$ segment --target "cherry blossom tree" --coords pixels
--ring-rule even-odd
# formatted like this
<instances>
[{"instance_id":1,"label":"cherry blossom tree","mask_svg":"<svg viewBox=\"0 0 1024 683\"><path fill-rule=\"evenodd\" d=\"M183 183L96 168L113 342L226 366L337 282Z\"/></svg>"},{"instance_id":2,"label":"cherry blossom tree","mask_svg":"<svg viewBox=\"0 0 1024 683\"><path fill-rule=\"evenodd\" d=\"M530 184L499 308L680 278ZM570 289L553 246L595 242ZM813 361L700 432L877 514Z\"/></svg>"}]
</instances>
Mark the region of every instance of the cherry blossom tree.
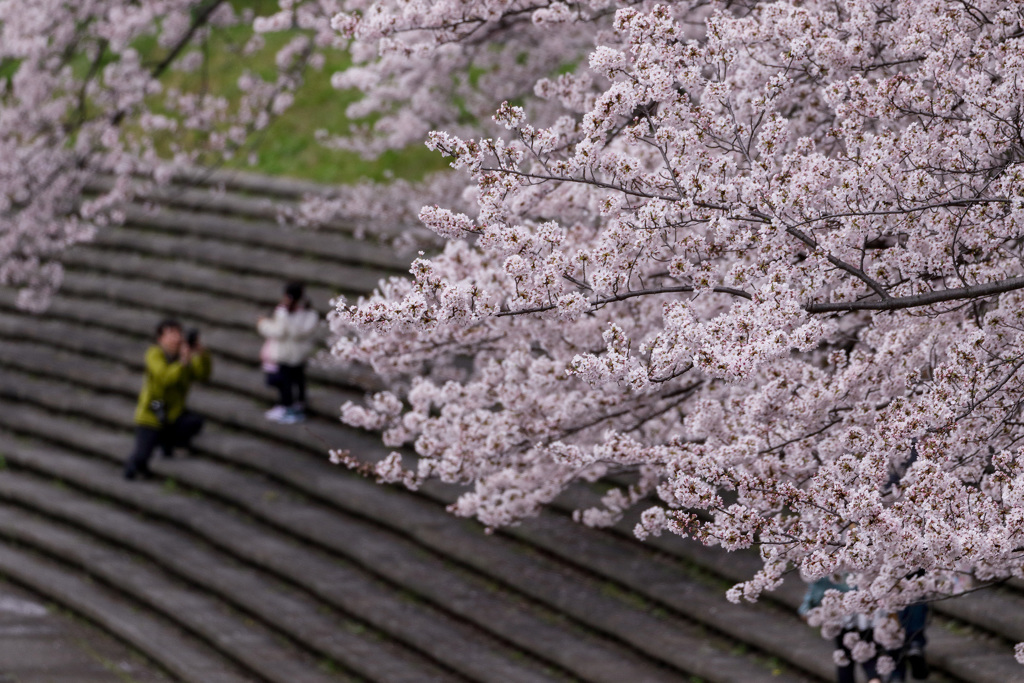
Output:
<instances>
[{"instance_id":1,"label":"cherry blossom tree","mask_svg":"<svg viewBox=\"0 0 1024 683\"><path fill-rule=\"evenodd\" d=\"M731 550L757 548L764 567L728 595L754 600L795 567L808 579L846 571L857 591L828 598L814 620L834 627L843 614L888 610L954 592L967 576L979 585L1024 574L1024 374L1024 16L1018 4L1000 0L815 0L654 2L489 0L450 2L352 0L333 27L350 40L358 65L335 80L366 92L357 113L378 115L362 143L368 151L406 141L432 128L428 142L462 172L473 210L428 205L419 218L447 241L441 253L414 261L410 278L392 278L359 302L338 302L334 356L371 365L397 388L343 408L345 422L382 432L387 445L415 447L415 462L396 452L372 468L378 477L415 486L432 477L469 485L451 509L495 527L524 519L578 482L602 482L602 500L576 513L588 525L614 524L630 508L642 506L637 536L672 532ZM361 467L353 456L338 451L334 459Z\"/></svg>"},{"instance_id":2,"label":"cherry blossom tree","mask_svg":"<svg viewBox=\"0 0 1024 683\"><path fill-rule=\"evenodd\" d=\"M979 585L1024 574L1024 423L1020 418L1024 360L1024 122L1024 20L1018 5L1004 0L685 0L657 3L644 0L280 0L280 11L259 19L224 0L6 0L0 11L0 284L22 287L22 306L39 309L60 279L59 252L119 218L116 206L148 182L165 183L181 166L244 152L246 138L284 109L319 48L347 44L356 63L333 81L365 93L349 113L367 124L351 138L325 141L371 154L422 139L451 159L456 173L429 186L442 197L418 216L447 242L441 253L414 261L410 278L393 278L364 300L338 304L333 352L340 360L368 363L396 388L342 409L347 423L381 431L388 445L415 447L415 462L395 453L371 468L380 478L416 486L431 476L470 486L451 508L491 526L515 523L581 482L604 493L576 513L583 523L606 526L639 506L638 536L673 532L732 550L758 548L764 567L729 597L755 599L795 567L808 579L846 571L857 591L829 597L813 619L832 628L844 614L890 609L953 592L966 576ZM257 32L247 50L259 49L262 32L299 29L278 56L275 77L243 76L238 99L168 86L168 72L203 69L203 42L211 29L250 20ZM332 206L365 217L401 215L410 202L383 202L364 188ZM340 451L335 459L366 467ZM175 147L174 137L202 143Z\"/></svg>"},{"instance_id":3,"label":"cherry blossom tree","mask_svg":"<svg viewBox=\"0 0 1024 683\"><path fill-rule=\"evenodd\" d=\"M230 98L223 93L188 90L168 85L167 74L203 70L209 32L242 22L261 21L250 11L237 12L227 0L150 0L141 3L128 0L6 0L0 3L0 182L0 285L20 288L20 306L41 311L61 279L60 253L68 246L91 238L97 228L119 221L118 205L149 182L165 183L181 167L237 155L252 132L264 129L275 115L287 109L306 66L317 61L316 48L326 45L327 33L312 30L316 20L328 26L327 6L311 6L294 17L306 23L277 54L278 74L267 80L247 71L238 82L239 96ZM259 34L244 49L243 55L262 48ZM189 145L176 144L173 139L188 139ZM98 177L114 181L97 185ZM172 140L160 148L160 140Z\"/></svg>"}]
</instances>

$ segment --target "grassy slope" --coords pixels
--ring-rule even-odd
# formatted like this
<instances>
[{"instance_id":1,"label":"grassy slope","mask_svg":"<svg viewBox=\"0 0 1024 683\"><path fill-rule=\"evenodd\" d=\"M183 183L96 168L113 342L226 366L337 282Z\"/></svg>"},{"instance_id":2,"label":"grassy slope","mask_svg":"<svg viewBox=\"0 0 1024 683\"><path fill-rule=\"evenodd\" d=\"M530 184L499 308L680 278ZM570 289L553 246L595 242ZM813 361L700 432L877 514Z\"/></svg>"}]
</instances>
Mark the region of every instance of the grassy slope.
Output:
<instances>
[{"instance_id":1,"label":"grassy slope","mask_svg":"<svg viewBox=\"0 0 1024 683\"><path fill-rule=\"evenodd\" d=\"M316 131L321 129L333 134L348 134L349 122L344 110L359 96L356 91L336 91L330 84L330 74L348 67L349 62L347 54L338 52L328 55L323 71L310 70L293 106L266 129L255 136L247 150L255 153L256 165L249 165L246 153L226 163L229 167L242 168L264 173L309 179L327 183L352 183L362 180L387 180L392 178L419 179L428 173L448 168L441 156L418 145L399 151L389 152L374 160L367 160L354 153L327 149L315 140ZM237 80L246 69L269 78L273 76L275 52L291 37L283 34L266 35L266 48L248 58L241 54L241 48L253 33L248 25L212 31L208 46L209 64L205 73L168 73L167 84L197 92L205 86L209 92L237 96ZM250 7L259 15L271 14L277 7L276 0L234 0L235 8ZM154 47L144 45L143 52Z\"/></svg>"}]
</instances>

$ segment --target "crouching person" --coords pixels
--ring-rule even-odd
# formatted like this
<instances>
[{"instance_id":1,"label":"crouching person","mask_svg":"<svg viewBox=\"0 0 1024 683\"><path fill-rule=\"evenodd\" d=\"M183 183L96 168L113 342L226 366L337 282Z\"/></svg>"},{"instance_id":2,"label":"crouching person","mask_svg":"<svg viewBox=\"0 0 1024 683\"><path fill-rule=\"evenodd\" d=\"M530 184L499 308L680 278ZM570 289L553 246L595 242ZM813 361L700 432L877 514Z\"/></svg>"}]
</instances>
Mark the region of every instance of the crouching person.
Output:
<instances>
[{"instance_id":1,"label":"crouching person","mask_svg":"<svg viewBox=\"0 0 1024 683\"><path fill-rule=\"evenodd\" d=\"M202 428L203 417L186 409L186 397L193 381L206 381L210 377L212 363L209 352L200 344L196 333L190 332L186 339L179 321L169 319L159 322L156 331L156 343L145 352L145 376L134 417L136 426L134 451L125 465L124 476L128 480L150 476L149 463L155 448L160 447L166 457L172 457L175 448L190 448L192 440Z\"/></svg>"}]
</instances>

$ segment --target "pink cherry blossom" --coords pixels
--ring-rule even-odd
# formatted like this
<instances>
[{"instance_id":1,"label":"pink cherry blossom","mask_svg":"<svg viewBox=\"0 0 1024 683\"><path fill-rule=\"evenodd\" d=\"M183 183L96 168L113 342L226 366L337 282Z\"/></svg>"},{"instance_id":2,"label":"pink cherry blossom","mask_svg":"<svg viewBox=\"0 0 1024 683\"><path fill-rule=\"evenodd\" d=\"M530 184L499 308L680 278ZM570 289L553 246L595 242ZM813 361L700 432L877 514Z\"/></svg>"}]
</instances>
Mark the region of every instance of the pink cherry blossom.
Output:
<instances>
[{"instance_id":1,"label":"pink cherry blossom","mask_svg":"<svg viewBox=\"0 0 1024 683\"><path fill-rule=\"evenodd\" d=\"M345 1L332 26L351 42L356 67L335 80L365 93L351 113L380 117L350 144L367 153L424 139L449 158L468 191L447 190L448 203L426 197L420 219L446 241L443 248L358 302L340 302L333 318L338 359L368 364L390 381L393 399L344 408L347 422L382 431L388 444L414 447L419 459L399 475L394 457L376 475L417 484L428 476L469 486L451 509L497 526L534 514L568 488L603 479L606 491L576 513L584 524L611 524L639 505L638 537L671 532L730 549L758 548L764 567L728 595L753 601L795 567L808 579L844 572L855 591L831 595L811 618L832 634L848 615L890 614L910 603L1023 574L1024 424L1020 418L1024 374L1024 151L1022 14L1017 4L996 0L967 4L942 0L718 2L407 2ZM868 657L875 645L855 643L854 658Z\"/></svg>"}]
</instances>

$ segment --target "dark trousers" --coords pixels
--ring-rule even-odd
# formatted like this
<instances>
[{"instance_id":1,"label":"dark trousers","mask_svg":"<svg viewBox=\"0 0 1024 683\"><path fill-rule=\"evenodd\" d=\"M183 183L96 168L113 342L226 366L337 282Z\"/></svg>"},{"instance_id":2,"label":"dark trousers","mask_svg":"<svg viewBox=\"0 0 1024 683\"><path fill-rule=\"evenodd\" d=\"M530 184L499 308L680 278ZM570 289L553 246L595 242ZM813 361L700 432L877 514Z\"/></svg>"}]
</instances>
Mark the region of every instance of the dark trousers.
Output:
<instances>
[{"instance_id":1,"label":"dark trousers","mask_svg":"<svg viewBox=\"0 0 1024 683\"><path fill-rule=\"evenodd\" d=\"M929 611L929 606L925 603L915 603L903 609L899 614L899 619L905 630L907 646L922 649L927 645L927 639L925 633Z\"/></svg>"},{"instance_id":2,"label":"dark trousers","mask_svg":"<svg viewBox=\"0 0 1024 683\"><path fill-rule=\"evenodd\" d=\"M837 666L837 679L838 683L855 683L855 670L856 664L853 660L851 651L844 644L843 639L846 634L852 632L857 632L862 640L869 642L873 639L873 630L859 631L855 629L844 629L835 640L837 649L842 650L849 661L849 664L845 666ZM861 663L860 663L867 679L869 680L877 676L876 662L877 658L873 658Z\"/></svg>"},{"instance_id":3,"label":"dark trousers","mask_svg":"<svg viewBox=\"0 0 1024 683\"><path fill-rule=\"evenodd\" d=\"M267 384L276 388L279 394L279 404L289 408L297 403L305 403L306 391L305 364L289 365L279 364L277 372L267 374Z\"/></svg>"},{"instance_id":4,"label":"dark trousers","mask_svg":"<svg viewBox=\"0 0 1024 683\"><path fill-rule=\"evenodd\" d=\"M125 469L126 474L132 474L148 472L148 464L155 448L159 446L165 455L171 457L175 448L189 448L192 439L201 431L205 419L196 413L185 411L171 424L159 429L143 426L136 426L134 450L127 463Z\"/></svg>"},{"instance_id":5,"label":"dark trousers","mask_svg":"<svg viewBox=\"0 0 1024 683\"><path fill-rule=\"evenodd\" d=\"M899 612L898 617L905 634L903 649L890 653L895 663L895 668L891 677L893 682L901 682L906 680L906 672L908 661L908 654L923 653L927 642L925 631L929 614L929 606L924 603L915 603L905 608Z\"/></svg>"}]
</instances>

